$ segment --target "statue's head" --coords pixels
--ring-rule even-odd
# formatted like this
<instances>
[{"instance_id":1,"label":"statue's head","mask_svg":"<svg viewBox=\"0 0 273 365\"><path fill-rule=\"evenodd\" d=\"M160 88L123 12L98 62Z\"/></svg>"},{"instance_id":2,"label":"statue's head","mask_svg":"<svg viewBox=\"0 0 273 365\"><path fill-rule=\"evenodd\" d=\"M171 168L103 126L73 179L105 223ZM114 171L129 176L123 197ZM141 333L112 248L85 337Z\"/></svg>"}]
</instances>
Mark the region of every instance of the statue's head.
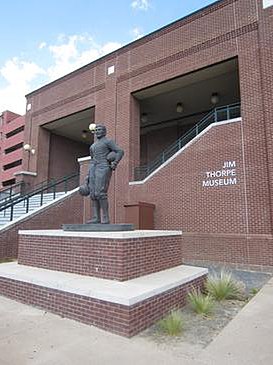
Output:
<instances>
[{"instance_id":1,"label":"statue's head","mask_svg":"<svg viewBox=\"0 0 273 365\"><path fill-rule=\"evenodd\" d=\"M106 129L107 128L103 125L99 124L97 124L95 128L95 134L98 139L99 139L105 136L107 132Z\"/></svg>"}]
</instances>

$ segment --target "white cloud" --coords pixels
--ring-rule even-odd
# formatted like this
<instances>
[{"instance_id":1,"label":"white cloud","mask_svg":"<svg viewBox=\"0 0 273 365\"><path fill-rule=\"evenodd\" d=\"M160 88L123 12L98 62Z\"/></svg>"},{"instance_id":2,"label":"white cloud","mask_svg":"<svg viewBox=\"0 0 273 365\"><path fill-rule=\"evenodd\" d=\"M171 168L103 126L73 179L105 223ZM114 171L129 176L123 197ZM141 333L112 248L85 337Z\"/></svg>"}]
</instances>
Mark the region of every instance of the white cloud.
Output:
<instances>
[{"instance_id":1,"label":"white cloud","mask_svg":"<svg viewBox=\"0 0 273 365\"><path fill-rule=\"evenodd\" d=\"M133 9L137 9L147 11L150 7L150 1L148 0L134 0L131 2L131 6Z\"/></svg>"},{"instance_id":2,"label":"white cloud","mask_svg":"<svg viewBox=\"0 0 273 365\"><path fill-rule=\"evenodd\" d=\"M10 110L21 114L25 114L25 94L31 91L31 82L38 76L45 73L43 69L33 62L20 61L17 57L7 61L4 65L0 70L0 76L5 80L6 86L0 88L0 112L6 110Z\"/></svg>"},{"instance_id":3,"label":"white cloud","mask_svg":"<svg viewBox=\"0 0 273 365\"><path fill-rule=\"evenodd\" d=\"M45 43L47 42L41 42L38 47L40 49L41 49L45 48L47 44Z\"/></svg>"},{"instance_id":4,"label":"white cloud","mask_svg":"<svg viewBox=\"0 0 273 365\"><path fill-rule=\"evenodd\" d=\"M136 40L144 36L144 35L141 29L137 27L133 28L131 32L133 36L134 40Z\"/></svg>"},{"instance_id":5,"label":"white cloud","mask_svg":"<svg viewBox=\"0 0 273 365\"><path fill-rule=\"evenodd\" d=\"M96 44L90 36L84 35L74 35L67 37L63 36L60 38L63 42L62 44L54 45L49 46L48 48L53 58L54 62L47 70L48 76L51 81L77 69L121 47L122 44L115 42L108 42L104 44L100 45Z\"/></svg>"},{"instance_id":6,"label":"white cloud","mask_svg":"<svg viewBox=\"0 0 273 365\"><path fill-rule=\"evenodd\" d=\"M43 49L44 55L43 61L47 59L48 66L41 67L33 62L29 62L15 58L7 61L0 70L0 112L8 109L21 114L25 114L25 95L41 86L67 74L117 49L123 45L117 42L107 42L103 44L96 44L90 35L74 35L68 36L61 34L58 38L55 44L49 45L42 41L38 46L38 49ZM44 80L41 85L41 78Z\"/></svg>"}]
</instances>

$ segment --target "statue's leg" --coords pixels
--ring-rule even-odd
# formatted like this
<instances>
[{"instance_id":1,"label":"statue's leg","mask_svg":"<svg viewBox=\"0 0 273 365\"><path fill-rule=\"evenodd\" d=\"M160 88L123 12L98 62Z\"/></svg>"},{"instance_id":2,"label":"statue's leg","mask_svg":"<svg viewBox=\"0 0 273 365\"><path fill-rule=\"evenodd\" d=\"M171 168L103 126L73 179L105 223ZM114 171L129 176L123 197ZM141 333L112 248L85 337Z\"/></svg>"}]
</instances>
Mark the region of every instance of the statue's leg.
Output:
<instances>
[{"instance_id":1,"label":"statue's leg","mask_svg":"<svg viewBox=\"0 0 273 365\"><path fill-rule=\"evenodd\" d=\"M101 223L105 224L109 224L110 222L109 216L109 212L108 199L106 198L104 199L102 199L98 202L100 202L100 206L102 211L102 218Z\"/></svg>"},{"instance_id":2,"label":"statue's leg","mask_svg":"<svg viewBox=\"0 0 273 365\"><path fill-rule=\"evenodd\" d=\"M96 165L92 164L90 166L89 172L89 176L88 181L89 179L89 184L90 196L91 200L95 200L95 190L96 180Z\"/></svg>"},{"instance_id":3,"label":"statue's leg","mask_svg":"<svg viewBox=\"0 0 273 365\"><path fill-rule=\"evenodd\" d=\"M100 212L100 201L95 199L90 201L93 203L92 204L92 216L91 220L87 222L92 224L101 223Z\"/></svg>"}]
</instances>

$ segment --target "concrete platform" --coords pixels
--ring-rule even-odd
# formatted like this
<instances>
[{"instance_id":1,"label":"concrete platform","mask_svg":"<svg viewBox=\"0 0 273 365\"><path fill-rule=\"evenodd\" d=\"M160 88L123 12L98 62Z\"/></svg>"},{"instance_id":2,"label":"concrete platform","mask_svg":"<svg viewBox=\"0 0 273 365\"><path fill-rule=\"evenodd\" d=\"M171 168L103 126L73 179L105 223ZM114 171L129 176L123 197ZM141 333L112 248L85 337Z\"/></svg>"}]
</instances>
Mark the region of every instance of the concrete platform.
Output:
<instances>
[{"instance_id":1,"label":"concrete platform","mask_svg":"<svg viewBox=\"0 0 273 365\"><path fill-rule=\"evenodd\" d=\"M54 271L20 265L16 263L0 264L0 292L6 296L29 304L38 306L55 313L114 332L124 336L129 337L148 327L157 320L165 313L172 309L183 305L188 291L194 287L201 288L207 274L207 269L182 265L177 267L159 272L123 282L108 280L68 273Z\"/></svg>"},{"instance_id":2,"label":"concrete platform","mask_svg":"<svg viewBox=\"0 0 273 365\"><path fill-rule=\"evenodd\" d=\"M19 235L45 236L60 237L73 237L102 238L100 239L110 238L119 240L120 239L132 239L153 237L170 236L182 235L182 231L178 230L137 230L131 231L109 232L81 232L65 231L58 229L60 230L18 230Z\"/></svg>"}]
</instances>

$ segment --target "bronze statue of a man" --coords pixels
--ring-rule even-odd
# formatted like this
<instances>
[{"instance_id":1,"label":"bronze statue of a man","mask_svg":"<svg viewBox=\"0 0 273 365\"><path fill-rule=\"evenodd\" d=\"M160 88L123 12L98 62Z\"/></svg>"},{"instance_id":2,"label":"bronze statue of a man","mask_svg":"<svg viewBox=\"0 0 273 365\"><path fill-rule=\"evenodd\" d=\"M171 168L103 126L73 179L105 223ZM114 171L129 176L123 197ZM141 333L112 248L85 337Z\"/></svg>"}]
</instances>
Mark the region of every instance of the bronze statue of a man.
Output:
<instances>
[{"instance_id":1,"label":"bronze statue of a man","mask_svg":"<svg viewBox=\"0 0 273 365\"><path fill-rule=\"evenodd\" d=\"M123 156L124 152L113 140L106 138L106 126L97 124L95 128L96 141L90 146L90 153L91 159L89 173L86 179L87 187L80 187L80 193L83 195L90 195L92 203L92 219L88 223L101 223L106 224L110 223L107 193L112 173Z\"/></svg>"}]
</instances>

